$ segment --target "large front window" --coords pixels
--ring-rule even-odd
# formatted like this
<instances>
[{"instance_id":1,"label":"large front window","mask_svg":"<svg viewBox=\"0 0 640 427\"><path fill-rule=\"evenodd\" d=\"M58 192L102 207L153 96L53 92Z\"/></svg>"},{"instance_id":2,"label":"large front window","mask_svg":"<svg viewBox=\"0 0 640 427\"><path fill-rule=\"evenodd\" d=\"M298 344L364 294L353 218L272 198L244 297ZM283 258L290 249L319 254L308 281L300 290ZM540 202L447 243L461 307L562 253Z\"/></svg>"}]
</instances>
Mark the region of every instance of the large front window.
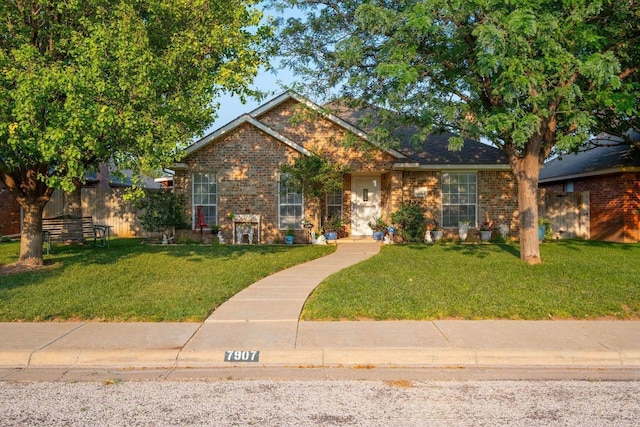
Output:
<instances>
[{"instance_id":1,"label":"large front window","mask_svg":"<svg viewBox=\"0 0 640 427\"><path fill-rule=\"evenodd\" d=\"M196 173L193 175L192 200L193 224L194 228L199 228L198 207L204 218L204 223L210 225L217 224L217 182L216 175L212 173Z\"/></svg>"},{"instance_id":2,"label":"large front window","mask_svg":"<svg viewBox=\"0 0 640 427\"><path fill-rule=\"evenodd\" d=\"M476 173L462 172L448 172L442 174L442 227L457 227L460 221L468 221L473 228L477 225L477 177Z\"/></svg>"},{"instance_id":3,"label":"large front window","mask_svg":"<svg viewBox=\"0 0 640 427\"><path fill-rule=\"evenodd\" d=\"M303 196L287 187L287 175L283 174L280 176L279 187L279 198L278 202L279 206L279 228L284 229L290 226L294 227L294 229L300 229L303 218Z\"/></svg>"}]
</instances>

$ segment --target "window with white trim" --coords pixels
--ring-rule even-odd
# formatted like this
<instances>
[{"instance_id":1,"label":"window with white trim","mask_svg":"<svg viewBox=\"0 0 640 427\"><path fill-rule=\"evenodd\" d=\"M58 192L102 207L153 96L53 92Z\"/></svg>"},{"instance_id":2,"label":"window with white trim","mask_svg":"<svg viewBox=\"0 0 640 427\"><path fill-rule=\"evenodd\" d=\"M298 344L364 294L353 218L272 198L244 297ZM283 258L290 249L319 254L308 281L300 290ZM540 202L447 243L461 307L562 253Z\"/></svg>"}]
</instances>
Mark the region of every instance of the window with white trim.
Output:
<instances>
[{"instance_id":1,"label":"window with white trim","mask_svg":"<svg viewBox=\"0 0 640 427\"><path fill-rule=\"evenodd\" d=\"M457 227L460 221L468 221L473 228L477 225L477 174L474 172L447 172L442 174L441 191L442 189L442 227Z\"/></svg>"},{"instance_id":2,"label":"window with white trim","mask_svg":"<svg viewBox=\"0 0 640 427\"><path fill-rule=\"evenodd\" d=\"M301 223L303 219L303 198L301 194L294 191L287 187L287 174L281 174L279 181L278 203L279 211L279 228L282 229L292 226L296 229L300 229L302 227Z\"/></svg>"},{"instance_id":3,"label":"window with white trim","mask_svg":"<svg viewBox=\"0 0 640 427\"><path fill-rule=\"evenodd\" d=\"M331 218L335 217L342 218L343 212L343 195L342 190L339 190L334 192L326 194L326 218Z\"/></svg>"},{"instance_id":4,"label":"window with white trim","mask_svg":"<svg viewBox=\"0 0 640 427\"><path fill-rule=\"evenodd\" d=\"M215 173L194 173L192 184L192 200L193 224L194 228L198 228L198 207L200 207L204 217L204 222L209 225L217 224L217 178Z\"/></svg>"}]
</instances>

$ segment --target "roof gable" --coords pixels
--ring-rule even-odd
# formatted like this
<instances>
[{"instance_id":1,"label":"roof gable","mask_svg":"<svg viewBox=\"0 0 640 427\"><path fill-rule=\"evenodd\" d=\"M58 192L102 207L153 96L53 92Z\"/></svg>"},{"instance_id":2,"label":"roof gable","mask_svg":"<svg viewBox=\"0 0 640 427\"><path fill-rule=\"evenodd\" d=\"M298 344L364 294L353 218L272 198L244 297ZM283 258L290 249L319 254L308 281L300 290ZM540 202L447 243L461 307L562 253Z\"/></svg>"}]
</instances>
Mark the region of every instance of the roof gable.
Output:
<instances>
[{"instance_id":1,"label":"roof gable","mask_svg":"<svg viewBox=\"0 0 640 427\"><path fill-rule=\"evenodd\" d=\"M244 124L248 124L252 125L304 155L310 156L312 153L304 147L261 122L248 114L243 115L219 129L209 134L185 149L185 154L188 155L200 149L224 135L228 134L237 128Z\"/></svg>"}]
</instances>

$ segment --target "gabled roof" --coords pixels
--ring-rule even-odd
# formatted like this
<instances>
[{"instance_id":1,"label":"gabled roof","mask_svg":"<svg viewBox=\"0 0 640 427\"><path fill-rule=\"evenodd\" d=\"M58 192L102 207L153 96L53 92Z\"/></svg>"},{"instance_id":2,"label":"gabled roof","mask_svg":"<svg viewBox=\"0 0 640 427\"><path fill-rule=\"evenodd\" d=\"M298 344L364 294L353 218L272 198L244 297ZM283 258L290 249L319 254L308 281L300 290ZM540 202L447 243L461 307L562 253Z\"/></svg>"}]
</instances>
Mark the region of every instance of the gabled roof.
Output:
<instances>
[{"instance_id":1,"label":"gabled roof","mask_svg":"<svg viewBox=\"0 0 640 427\"><path fill-rule=\"evenodd\" d=\"M215 131L209 134L185 149L185 153L188 155L198 150L207 145L212 141L246 123L250 124L289 146L300 153L310 156L311 152L302 146L256 119L250 115L245 114Z\"/></svg>"},{"instance_id":2,"label":"gabled roof","mask_svg":"<svg viewBox=\"0 0 640 427\"><path fill-rule=\"evenodd\" d=\"M448 151L448 141L452 134L431 134L423 142L416 145L412 141L418 130L412 127L404 126L395 130L394 134L401 142L397 148L383 147L373 141L369 133L371 129L360 128L360 119L365 112L346 108L336 108L338 104L330 103L322 107L290 90L269 101L247 114L241 116L233 121L209 134L185 149L187 155L199 150L214 140L244 124L249 124L268 134L299 152L308 155L312 154L304 146L294 141L260 121L259 117L283 103L292 99L319 113L328 120L357 136L371 143L390 154L396 159L394 167L398 169L509 169L508 159L499 149L470 139L465 139L464 148L460 151ZM187 165L179 164L178 168Z\"/></svg>"},{"instance_id":3,"label":"gabled roof","mask_svg":"<svg viewBox=\"0 0 640 427\"><path fill-rule=\"evenodd\" d=\"M573 154L568 154L554 159L544 164L540 174L540 183L573 179L583 177L623 172L640 172L640 150L630 145L623 143L621 139L603 134L594 140L594 144L603 144L603 145Z\"/></svg>"},{"instance_id":4,"label":"gabled roof","mask_svg":"<svg viewBox=\"0 0 640 427\"><path fill-rule=\"evenodd\" d=\"M420 131L417 127L404 125L395 129L392 133L392 137L399 142L395 149L404 156L405 160L399 160L395 165L395 169L474 169L509 170L510 166L507 156L498 148L468 138L464 138L464 147L459 151L449 151L449 139L455 135L448 133L432 133L422 140L415 140ZM346 122L360 123L366 117L369 124L366 132L372 132L380 121L378 117L379 109L372 107L357 109L347 107L341 102L334 102L326 105Z\"/></svg>"}]
</instances>

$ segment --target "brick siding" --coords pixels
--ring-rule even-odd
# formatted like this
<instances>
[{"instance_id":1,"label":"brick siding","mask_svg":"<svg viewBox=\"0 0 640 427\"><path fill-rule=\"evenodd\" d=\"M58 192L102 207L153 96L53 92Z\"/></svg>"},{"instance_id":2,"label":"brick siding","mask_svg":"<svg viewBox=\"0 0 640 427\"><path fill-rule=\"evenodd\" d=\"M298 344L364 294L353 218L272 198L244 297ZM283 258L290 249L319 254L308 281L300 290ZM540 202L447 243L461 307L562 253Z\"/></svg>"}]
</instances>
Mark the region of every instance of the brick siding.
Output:
<instances>
[{"instance_id":1,"label":"brick siding","mask_svg":"<svg viewBox=\"0 0 640 427\"><path fill-rule=\"evenodd\" d=\"M191 216L191 177L194 172L216 173L218 181L218 223L225 239L231 239L231 222L226 219L227 212L262 214L262 242L266 242L283 239L283 233L278 228L278 178L280 165L293 161L301 154L249 124L245 124L211 142L183 160L190 168L186 171L178 171L175 180L176 189L185 193ZM393 170L395 159L392 155L352 135L348 136L346 131L329 120L291 99L263 113L258 120L313 152L324 155L348 167L350 172L344 175L343 214L346 230L350 234L351 204L351 185L354 174L377 173L381 174L381 205L383 218L388 221L390 216L403 202L414 199L413 188L418 187L428 187L429 191L425 198L419 200L426 206L428 218L440 219L440 171L415 172ZM502 221L507 223L513 228L517 227L517 187L510 172L493 172L479 171L478 175L479 191L478 208L479 222L487 213L494 222ZM306 201L305 216L312 219L321 217L317 207ZM296 242L306 241L302 230L296 234Z\"/></svg>"},{"instance_id":2,"label":"brick siding","mask_svg":"<svg viewBox=\"0 0 640 427\"><path fill-rule=\"evenodd\" d=\"M8 188L5 187L3 183L0 183L0 235L12 235L20 233L20 207L11 194Z\"/></svg>"},{"instance_id":3,"label":"brick siding","mask_svg":"<svg viewBox=\"0 0 640 427\"><path fill-rule=\"evenodd\" d=\"M590 223L591 239L629 243L640 241L640 173L618 173L617 174L603 175L572 180L575 192L581 192L588 191L590 195ZM563 192L565 183L542 184L549 191Z\"/></svg>"}]
</instances>

